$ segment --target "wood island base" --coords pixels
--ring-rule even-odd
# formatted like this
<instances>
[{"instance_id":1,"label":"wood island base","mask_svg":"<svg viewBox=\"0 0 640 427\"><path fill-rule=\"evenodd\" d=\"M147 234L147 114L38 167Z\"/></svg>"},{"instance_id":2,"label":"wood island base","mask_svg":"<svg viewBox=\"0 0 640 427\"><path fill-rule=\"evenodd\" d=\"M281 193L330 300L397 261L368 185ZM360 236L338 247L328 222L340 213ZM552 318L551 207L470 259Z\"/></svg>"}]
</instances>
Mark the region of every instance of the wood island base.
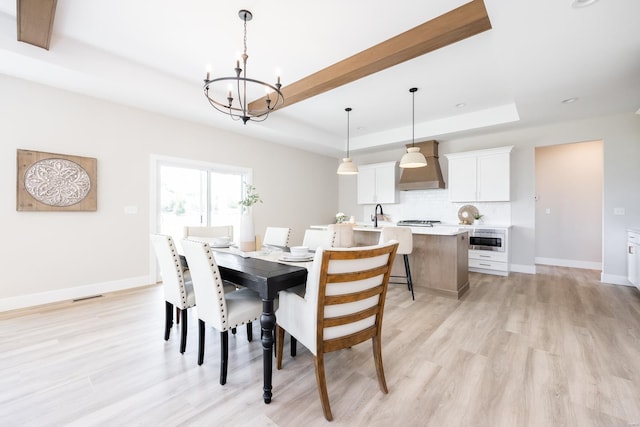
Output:
<instances>
[{"instance_id":1,"label":"wood island base","mask_svg":"<svg viewBox=\"0 0 640 427\"><path fill-rule=\"evenodd\" d=\"M414 290L422 289L442 295L453 297L458 299L469 289L468 266L468 231L447 235L413 233L413 250L409 258ZM377 244L379 237L379 233L372 231L362 231L355 229L354 233L357 246L361 246ZM404 265L402 256L397 256L394 262L392 275L404 275Z\"/></svg>"}]
</instances>

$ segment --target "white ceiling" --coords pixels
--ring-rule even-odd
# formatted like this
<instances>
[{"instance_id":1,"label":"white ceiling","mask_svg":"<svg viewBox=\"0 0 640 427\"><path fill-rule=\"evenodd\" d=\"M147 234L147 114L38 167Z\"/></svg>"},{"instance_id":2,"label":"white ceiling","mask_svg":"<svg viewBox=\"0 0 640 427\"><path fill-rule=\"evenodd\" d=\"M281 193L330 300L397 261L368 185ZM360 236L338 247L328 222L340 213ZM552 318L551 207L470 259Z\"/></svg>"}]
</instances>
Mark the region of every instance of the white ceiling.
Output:
<instances>
[{"instance_id":1,"label":"white ceiling","mask_svg":"<svg viewBox=\"0 0 640 427\"><path fill-rule=\"evenodd\" d=\"M392 2L377 0L327 0L312 3L293 0L247 0L238 2L203 0L58 0L51 43L49 51L16 41L16 0L0 0L0 73L10 75L85 94L336 157L342 157L346 144L346 107L351 107L351 151L368 151L400 145L411 140L411 96L407 89L416 86L416 140L436 138L442 140L465 134L626 112L633 113L640 107L640 0L600 0L588 7L573 8L570 0L484 0L493 29L365 78L272 113L265 122L242 124L212 109L201 93L206 64L211 64L215 75L232 75L237 53L242 51L242 24L237 11L245 7L255 15L248 25L248 77L274 82L276 69L280 69L284 86L466 3L462 0L403 0ZM564 98L579 97L577 102L562 104Z\"/></svg>"}]
</instances>

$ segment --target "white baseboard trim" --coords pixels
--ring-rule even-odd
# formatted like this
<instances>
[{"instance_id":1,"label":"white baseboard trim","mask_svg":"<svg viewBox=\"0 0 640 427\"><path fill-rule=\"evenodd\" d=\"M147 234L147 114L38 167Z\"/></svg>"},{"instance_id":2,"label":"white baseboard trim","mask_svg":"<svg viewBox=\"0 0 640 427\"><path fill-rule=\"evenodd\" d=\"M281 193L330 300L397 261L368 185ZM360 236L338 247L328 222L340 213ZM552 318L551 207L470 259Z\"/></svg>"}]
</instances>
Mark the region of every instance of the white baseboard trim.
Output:
<instances>
[{"instance_id":1,"label":"white baseboard trim","mask_svg":"<svg viewBox=\"0 0 640 427\"><path fill-rule=\"evenodd\" d=\"M602 273L601 276L601 282L609 284L621 285L626 286L635 286L629 282L626 276L607 274Z\"/></svg>"},{"instance_id":2,"label":"white baseboard trim","mask_svg":"<svg viewBox=\"0 0 640 427\"><path fill-rule=\"evenodd\" d=\"M510 264L509 267L511 272L525 273L528 274L536 274L536 266L534 265L528 265Z\"/></svg>"},{"instance_id":3,"label":"white baseboard trim","mask_svg":"<svg viewBox=\"0 0 640 427\"><path fill-rule=\"evenodd\" d=\"M496 275L503 276L508 276L509 272L508 271L496 270L477 268L473 267L469 267L469 272L476 272L486 274Z\"/></svg>"},{"instance_id":4,"label":"white baseboard trim","mask_svg":"<svg viewBox=\"0 0 640 427\"><path fill-rule=\"evenodd\" d=\"M537 264L566 267L597 270L602 270L602 262L593 262L576 260L560 259L551 258L535 257L535 263Z\"/></svg>"},{"instance_id":5,"label":"white baseboard trim","mask_svg":"<svg viewBox=\"0 0 640 427\"><path fill-rule=\"evenodd\" d=\"M23 295L0 299L0 312L2 312L46 304L57 302L89 297L105 293L145 286L156 282L149 276L139 276L130 278L69 288L65 288L46 292Z\"/></svg>"}]
</instances>

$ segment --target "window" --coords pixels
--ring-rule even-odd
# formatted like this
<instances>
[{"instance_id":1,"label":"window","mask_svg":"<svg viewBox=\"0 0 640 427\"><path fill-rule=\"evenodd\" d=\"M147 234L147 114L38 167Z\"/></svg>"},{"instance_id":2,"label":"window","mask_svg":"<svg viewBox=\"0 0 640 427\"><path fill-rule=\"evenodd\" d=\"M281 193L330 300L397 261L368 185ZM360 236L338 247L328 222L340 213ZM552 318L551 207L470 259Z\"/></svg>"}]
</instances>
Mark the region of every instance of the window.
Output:
<instances>
[{"instance_id":1,"label":"window","mask_svg":"<svg viewBox=\"0 0 640 427\"><path fill-rule=\"evenodd\" d=\"M236 231L239 227L241 210L238 201L242 199L244 182L251 183L251 173L250 169L201 162L155 157L152 163L155 178L156 200L151 206L155 206L155 213L151 213L156 223L153 229L162 234L171 235L177 243L182 239L184 226L233 225ZM235 231L234 238L238 237Z\"/></svg>"}]
</instances>

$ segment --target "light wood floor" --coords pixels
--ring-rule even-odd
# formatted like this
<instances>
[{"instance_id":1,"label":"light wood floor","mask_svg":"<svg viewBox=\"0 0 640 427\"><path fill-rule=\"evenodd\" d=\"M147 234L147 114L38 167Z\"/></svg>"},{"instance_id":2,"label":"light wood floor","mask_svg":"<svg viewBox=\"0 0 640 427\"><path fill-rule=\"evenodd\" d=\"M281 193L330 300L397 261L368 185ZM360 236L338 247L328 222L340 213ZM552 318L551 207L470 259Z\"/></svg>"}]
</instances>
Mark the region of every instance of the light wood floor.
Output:
<instances>
[{"instance_id":1,"label":"light wood floor","mask_svg":"<svg viewBox=\"0 0 640 427\"><path fill-rule=\"evenodd\" d=\"M471 273L471 290L459 301L426 293L417 286L415 303L402 285L390 285L384 320L383 356L389 395L379 392L369 343L328 355L326 363L328 388L336 426L640 426L640 292L634 288L600 284L597 271L540 267L538 275L512 274L507 278ZM197 366L197 321L191 312L187 353L178 354L179 338L175 327L168 342L163 341L163 294L159 285L110 295L96 299L0 314L0 424L7 426L111 425L116 426L200 425L207 426L326 426L317 393L312 358L301 345L295 360L285 353L283 370L274 372L274 400L269 406L262 403L262 354L259 339L248 344L244 330L229 338L230 354L228 381L224 387L218 384L219 352L217 331L209 330L204 366ZM254 337L259 337L258 325L254 325Z\"/></svg>"}]
</instances>

